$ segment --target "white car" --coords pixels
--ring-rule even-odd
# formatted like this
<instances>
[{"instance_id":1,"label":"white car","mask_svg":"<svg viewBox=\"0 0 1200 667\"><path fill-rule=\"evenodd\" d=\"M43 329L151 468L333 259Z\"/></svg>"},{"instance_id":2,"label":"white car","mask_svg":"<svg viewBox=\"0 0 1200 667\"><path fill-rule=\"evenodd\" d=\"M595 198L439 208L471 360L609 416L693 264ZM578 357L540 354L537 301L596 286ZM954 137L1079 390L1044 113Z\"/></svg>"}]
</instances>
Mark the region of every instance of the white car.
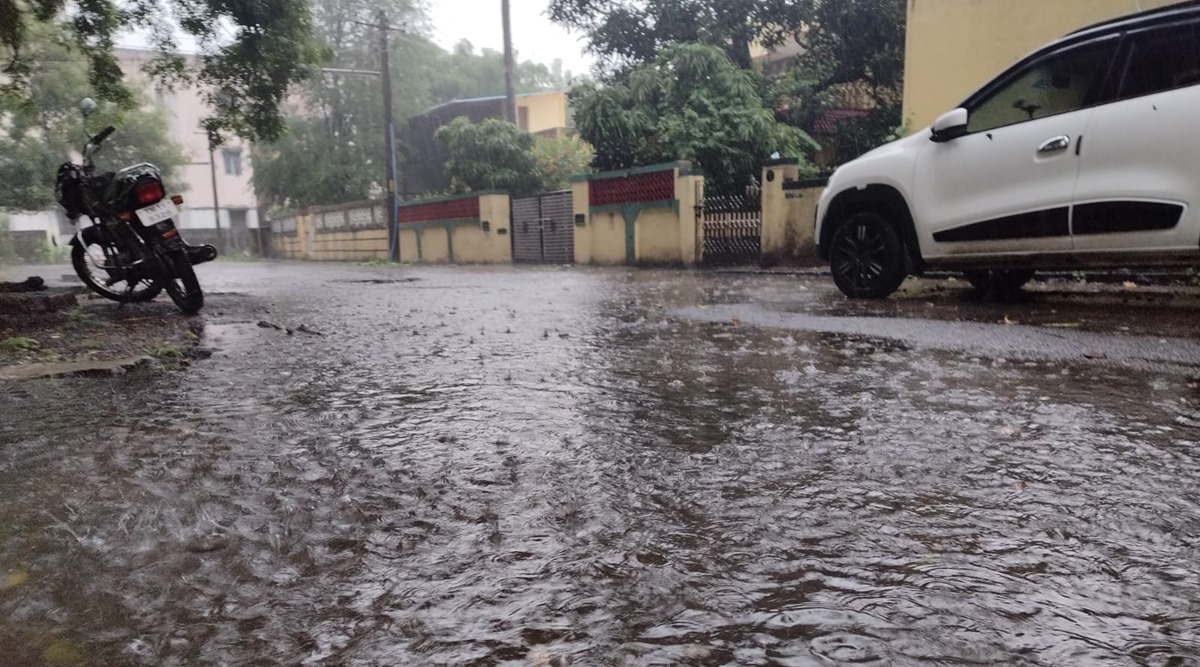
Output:
<instances>
[{"instance_id":1,"label":"white car","mask_svg":"<svg viewBox=\"0 0 1200 667\"><path fill-rule=\"evenodd\" d=\"M1015 292L1039 269L1200 265L1200 121L1200 3L1192 2L1121 18L1080 30L1040 49L991 81L957 108L939 118L930 129L882 147L836 170L820 201L816 225L817 255L829 263L838 288L851 298L887 298L909 276L931 268L963 271L976 288Z\"/></svg>"}]
</instances>

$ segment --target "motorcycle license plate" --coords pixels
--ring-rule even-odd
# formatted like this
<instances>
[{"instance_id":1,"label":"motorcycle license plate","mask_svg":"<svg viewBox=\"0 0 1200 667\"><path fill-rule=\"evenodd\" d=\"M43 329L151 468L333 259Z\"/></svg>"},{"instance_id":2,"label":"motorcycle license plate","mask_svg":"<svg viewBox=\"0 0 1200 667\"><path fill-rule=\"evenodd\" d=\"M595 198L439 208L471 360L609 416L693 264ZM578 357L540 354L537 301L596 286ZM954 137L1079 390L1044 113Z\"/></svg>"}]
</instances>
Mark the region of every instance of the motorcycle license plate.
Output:
<instances>
[{"instance_id":1,"label":"motorcycle license plate","mask_svg":"<svg viewBox=\"0 0 1200 667\"><path fill-rule=\"evenodd\" d=\"M174 218L177 214L177 208L173 202L169 199L163 199L157 203L147 207L137 210L136 213L143 225L151 225Z\"/></svg>"}]
</instances>

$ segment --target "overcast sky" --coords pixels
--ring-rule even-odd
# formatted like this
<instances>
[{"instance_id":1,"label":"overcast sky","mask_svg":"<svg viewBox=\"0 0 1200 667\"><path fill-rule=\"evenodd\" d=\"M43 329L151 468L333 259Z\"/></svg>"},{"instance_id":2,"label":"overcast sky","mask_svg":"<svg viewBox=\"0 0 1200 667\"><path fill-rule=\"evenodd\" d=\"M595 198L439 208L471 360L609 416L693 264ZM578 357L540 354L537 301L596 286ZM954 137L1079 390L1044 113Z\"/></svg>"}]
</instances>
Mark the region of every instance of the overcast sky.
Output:
<instances>
[{"instance_id":1,"label":"overcast sky","mask_svg":"<svg viewBox=\"0 0 1200 667\"><path fill-rule=\"evenodd\" d=\"M562 58L565 68L578 75L589 73L594 59L584 53L582 38L551 22L544 14L550 0L511 0L514 42L520 60L531 60L549 65L556 58ZM490 48L501 51L503 47L500 0L429 0L435 41L448 50L463 38L471 41L477 49ZM135 33L122 36L118 41L121 46L148 47L150 42L145 35ZM180 35L179 46L186 52L196 52L195 43L185 35Z\"/></svg>"},{"instance_id":2,"label":"overcast sky","mask_svg":"<svg viewBox=\"0 0 1200 667\"><path fill-rule=\"evenodd\" d=\"M531 60L548 64L555 58L562 58L565 68L577 74L587 73L593 60L582 53L583 45L579 36L570 34L563 28L553 23L544 15L549 0L511 0L511 8L515 47L521 60ZM430 0L430 13L434 26L434 39L446 49L463 39L469 40L478 48L492 48L499 51L503 46L500 0Z\"/></svg>"}]
</instances>

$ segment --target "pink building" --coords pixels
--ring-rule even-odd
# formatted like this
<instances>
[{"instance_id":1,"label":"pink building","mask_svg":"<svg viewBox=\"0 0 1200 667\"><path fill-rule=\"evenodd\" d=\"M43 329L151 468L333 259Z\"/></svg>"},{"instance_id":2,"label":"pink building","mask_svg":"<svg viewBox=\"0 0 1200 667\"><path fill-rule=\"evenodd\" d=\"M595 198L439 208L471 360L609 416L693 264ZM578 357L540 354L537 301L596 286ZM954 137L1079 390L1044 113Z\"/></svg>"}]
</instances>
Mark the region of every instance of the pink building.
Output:
<instances>
[{"instance_id":1,"label":"pink building","mask_svg":"<svg viewBox=\"0 0 1200 667\"><path fill-rule=\"evenodd\" d=\"M180 171L185 200L180 222L182 229L216 230L218 213L221 228L235 247L242 247L248 231L258 229L257 199L251 183L252 173L249 145L239 139L234 139L210 154L207 139L199 122L211 112L197 88L180 88L169 90L153 85L142 68L155 55L151 49L117 48L116 54L127 77L141 83L149 93L151 103L166 115L168 121L170 139L183 148L188 163ZM188 239L198 242L200 235L207 241L209 234L193 232Z\"/></svg>"}]
</instances>

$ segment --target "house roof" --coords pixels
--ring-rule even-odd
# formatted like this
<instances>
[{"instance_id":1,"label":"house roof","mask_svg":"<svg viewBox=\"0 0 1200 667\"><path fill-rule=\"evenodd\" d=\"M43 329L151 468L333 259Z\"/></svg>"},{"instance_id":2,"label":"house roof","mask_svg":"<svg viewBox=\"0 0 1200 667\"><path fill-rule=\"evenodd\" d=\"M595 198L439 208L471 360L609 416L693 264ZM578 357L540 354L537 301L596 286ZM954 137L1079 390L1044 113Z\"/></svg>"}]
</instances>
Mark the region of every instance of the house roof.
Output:
<instances>
[{"instance_id":1,"label":"house roof","mask_svg":"<svg viewBox=\"0 0 1200 667\"><path fill-rule=\"evenodd\" d=\"M459 105L466 104L504 100L506 96L489 96L485 97L461 99L449 101L426 110L422 115ZM564 90L548 90L531 93L525 93L516 95L517 99L539 96L558 94L563 94L569 92Z\"/></svg>"},{"instance_id":2,"label":"house roof","mask_svg":"<svg viewBox=\"0 0 1200 667\"><path fill-rule=\"evenodd\" d=\"M863 118L869 115L870 110L851 108L835 108L827 111L815 120L814 129L815 134L824 135L836 135L839 131L839 125L843 120Z\"/></svg>"}]
</instances>

